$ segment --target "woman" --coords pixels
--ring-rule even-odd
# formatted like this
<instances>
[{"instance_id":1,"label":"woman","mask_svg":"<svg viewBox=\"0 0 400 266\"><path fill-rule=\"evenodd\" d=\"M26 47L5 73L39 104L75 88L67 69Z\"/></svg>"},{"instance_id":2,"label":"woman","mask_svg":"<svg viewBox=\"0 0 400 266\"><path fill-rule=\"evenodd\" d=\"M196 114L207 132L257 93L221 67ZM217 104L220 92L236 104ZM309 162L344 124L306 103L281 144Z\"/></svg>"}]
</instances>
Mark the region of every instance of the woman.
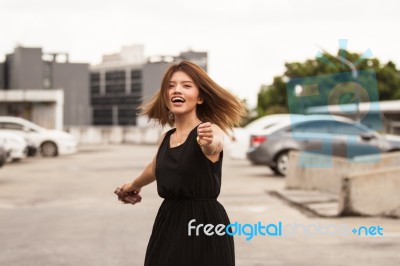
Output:
<instances>
[{"instance_id":1,"label":"woman","mask_svg":"<svg viewBox=\"0 0 400 266\"><path fill-rule=\"evenodd\" d=\"M140 192L141 188L156 180L158 193L164 200L158 212L146 252L145 265L165 266L191 266L195 265L220 266L229 266L235 264L233 237L226 234L220 235L215 234L211 235L205 234L203 230L188 232L188 225L191 220L191 226L211 224L215 226L219 224L226 225L230 223L224 207L216 200L220 192L221 180L221 172L223 153L223 136L231 128L239 123L244 114L243 104L234 96L219 86L207 75L205 71L195 64L187 61L183 61L169 67L162 80L161 88L151 100L142 106L142 114L157 121L163 126L168 125L174 128L165 133L161 138L158 152L152 161L137 178L130 183L124 184L121 188L124 193L135 191Z\"/></svg>"}]
</instances>

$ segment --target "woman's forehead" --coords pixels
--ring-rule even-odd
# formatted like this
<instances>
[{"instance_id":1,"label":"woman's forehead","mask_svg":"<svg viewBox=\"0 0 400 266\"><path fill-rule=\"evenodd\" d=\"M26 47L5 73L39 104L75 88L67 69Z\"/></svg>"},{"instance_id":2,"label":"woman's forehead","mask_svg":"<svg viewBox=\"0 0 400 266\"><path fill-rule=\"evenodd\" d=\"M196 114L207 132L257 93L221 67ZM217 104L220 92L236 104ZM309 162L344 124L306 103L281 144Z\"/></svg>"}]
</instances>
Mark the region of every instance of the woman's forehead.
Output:
<instances>
[{"instance_id":1,"label":"woman's forehead","mask_svg":"<svg viewBox=\"0 0 400 266\"><path fill-rule=\"evenodd\" d=\"M194 83L192 79L189 75L182 71L177 71L173 73L171 77L170 82L181 82L179 83L187 82Z\"/></svg>"}]
</instances>

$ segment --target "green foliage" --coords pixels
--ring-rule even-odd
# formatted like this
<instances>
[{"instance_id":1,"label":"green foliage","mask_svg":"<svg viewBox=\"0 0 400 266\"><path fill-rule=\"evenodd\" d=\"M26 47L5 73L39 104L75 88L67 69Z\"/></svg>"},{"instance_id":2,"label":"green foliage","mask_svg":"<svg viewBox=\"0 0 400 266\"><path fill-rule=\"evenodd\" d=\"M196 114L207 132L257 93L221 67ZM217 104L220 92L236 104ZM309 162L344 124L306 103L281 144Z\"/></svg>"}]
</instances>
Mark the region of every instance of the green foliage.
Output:
<instances>
[{"instance_id":1,"label":"green foliage","mask_svg":"<svg viewBox=\"0 0 400 266\"><path fill-rule=\"evenodd\" d=\"M278 113L288 113L287 103L286 82L292 78L309 77L330 74L337 74L343 72L351 72L350 68L335 57L324 52L318 59L309 59L304 62L285 63L286 70L283 75L275 77L271 85L262 85L258 94L258 101L256 109L257 117ZM389 100L400 99L400 74L394 63L390 61L385 64L381 64L379 60L375 58L363 60L360 54L348 52L344 50L339 50L338 54L357 65L357 70L373 70L376 74L379 96L379 100ZM343 95L340 100L345 102L350 100L351 95ZM332 82L333 85L336 80L326 81L326 83ZM368 82L368 80L363 80L363 82Z\"/></svg>"},{"instance_id":2,"label":"green foliage","mask_svg":"<svg viewBox=\"0 0 400 266\"><path fill-rule=\"evenodd\" d=\"M245 108L246 114L246 115L241 122L240 126L242 127L246 125L252 121L250 121L251 117L251 110L249 108L248 103L246 99L242 99L242 102Z\"/></svg>"}]
</instances>

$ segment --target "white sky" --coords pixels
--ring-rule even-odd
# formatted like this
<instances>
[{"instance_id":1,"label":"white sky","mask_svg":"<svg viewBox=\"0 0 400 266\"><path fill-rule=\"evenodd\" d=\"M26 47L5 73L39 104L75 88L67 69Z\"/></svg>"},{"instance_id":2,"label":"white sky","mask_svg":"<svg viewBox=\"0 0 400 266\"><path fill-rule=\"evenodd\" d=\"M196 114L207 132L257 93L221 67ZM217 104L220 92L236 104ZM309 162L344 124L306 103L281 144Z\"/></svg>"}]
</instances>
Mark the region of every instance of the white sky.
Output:
<instances>
[{"instance_id":1,"label":"white sky","mask_svg":"<svg viewBox=\"0 0 400 266\"><path fill-rule=\"evenodd\" d=\"M391 60L400 66L400 1L394 0L271 0L116 0L112 1L90 0L0 0L0 60L4 60L4 55L13 51L15 45L42 47L45 52L68 52L72 62L99 63L103 54L119 52L122 45L144 44L146 56L165 54L175 54L190 49L209 52L209 74L221 85L243 98L247 98L253 108L256 103L256 96L261 84L270 84L274 76L282 74L285 62L314 58L320 46L333 54L338 48L338 39L348 39L348 50L361 53L370 48L374 55L385 62Z\"/></svg>"}]
</instances>

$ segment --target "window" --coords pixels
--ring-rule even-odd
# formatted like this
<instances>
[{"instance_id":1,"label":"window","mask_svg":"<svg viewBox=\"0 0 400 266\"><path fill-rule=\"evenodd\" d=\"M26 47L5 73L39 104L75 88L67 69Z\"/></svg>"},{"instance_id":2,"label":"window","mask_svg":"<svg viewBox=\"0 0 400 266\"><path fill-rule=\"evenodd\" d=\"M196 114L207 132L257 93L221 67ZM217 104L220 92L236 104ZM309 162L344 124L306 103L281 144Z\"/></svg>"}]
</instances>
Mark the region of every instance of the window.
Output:
<instances>
[{"instance_id":1,"label":"window","mask_svg":"<svg viewBox=\"0 0 400 266\"><path fill-rule=\"evenodd\" d=\"M304 122L300 124L292 126L291 130L289 130L293 132L316 133L328 133L328 130L330 121L310 121L308 122Z\"/></svg>"},{"instance_id":2,"label":"window","mask_svg":"<svg viewBox=\"0 0 400 266\"><path fill-rule=\"evenodd\" d=\"M333 123L330 131L334 134L351 135L360 135L361 133L365 133L366 131L354 124L346 123L335 121L331 122Z\"/></svg>"},{"instance_id":3,"label":"window","mask_svg":"<svg viewBox=\"0 0 400 266\"><path fill-rule=\"evenodd\" d=\"M140 83L133 83L135 84L131 84L131 90L133 91L140 92L142 88L142 84Z\"/></svg>"},{"instance_id":4,"label":"window","mask_svg":"<svg viewBox=\"0 0 400 266\"><path fill-rule=\"evenodd\" d=\"M21 124L6 122L2 122L4 123L0 123L1 124L1 128L3 129L14 130L18 130L23 131L23 127L24 128Z\"/></svg>"},{"instance_id":5,"label":"window","mask_svg":"<svg viewBox=\"0 0 400 266\"><path fill-rule=\"evenodd\" d=\"M125 78L125 71L109 71L111 72L106 72L106 80L117 80L121 79L124 80Z\"/></svg>"},{"instance_id":6,"label":"window","mask_svg":"<svg viewBox=\"0 0 400 266\"><path fill-rule=\"evenodd\" d=\"M141 70L134 70L132 71L131 72L131 79L140 79L142 77L142 73Z\"/></svg>"}]
</instances>

